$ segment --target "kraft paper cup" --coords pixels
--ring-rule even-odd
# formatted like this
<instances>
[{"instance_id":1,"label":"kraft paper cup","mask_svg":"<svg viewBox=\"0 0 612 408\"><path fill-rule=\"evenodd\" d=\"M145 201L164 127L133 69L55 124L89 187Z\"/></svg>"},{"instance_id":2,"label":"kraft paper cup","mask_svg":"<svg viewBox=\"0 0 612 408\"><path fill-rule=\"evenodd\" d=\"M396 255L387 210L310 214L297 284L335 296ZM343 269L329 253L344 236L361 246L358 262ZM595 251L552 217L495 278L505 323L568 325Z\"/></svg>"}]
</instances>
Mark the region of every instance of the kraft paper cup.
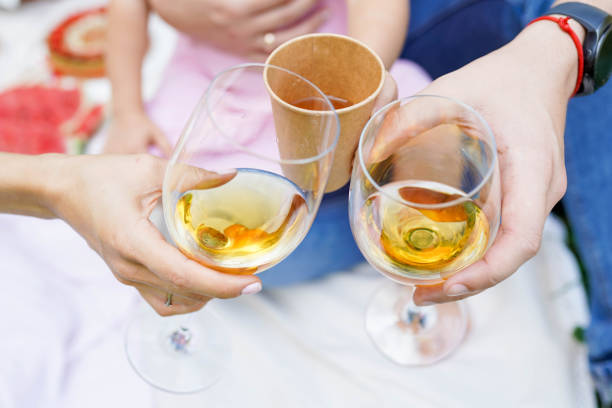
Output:
<instances>
[{"instance_id":1,"label":"kraft paper cup","mask_svg":"<svg viewBox=\"0 0 612 408\"><path fill-rule=\"evenodd\" d=\"M316 85L325 95L350 101L353 105L336 110L340 123L340 134L326 191L334 191L346 184L349 180L353 158L361 132L372 112L375 100L382 89L385 77L385 67L379 56L365 44L346 36L334 34L307 34L293 39L281 45L270 54L266 63L287 69L302 76ZM274 77L273 72L266 72L265 80L272 97L272 105L275 124L281 155L291 159L316 155L315 146L309 139L317 137L317 127L321 122L321 115L333 115L333 111L326 107L321 110L314 110L297 107L294 103L304 100L312 90L303 85L291 83L288 76ZM295 180L300 177L293 174Z\"/></svg>"}]
</instances>

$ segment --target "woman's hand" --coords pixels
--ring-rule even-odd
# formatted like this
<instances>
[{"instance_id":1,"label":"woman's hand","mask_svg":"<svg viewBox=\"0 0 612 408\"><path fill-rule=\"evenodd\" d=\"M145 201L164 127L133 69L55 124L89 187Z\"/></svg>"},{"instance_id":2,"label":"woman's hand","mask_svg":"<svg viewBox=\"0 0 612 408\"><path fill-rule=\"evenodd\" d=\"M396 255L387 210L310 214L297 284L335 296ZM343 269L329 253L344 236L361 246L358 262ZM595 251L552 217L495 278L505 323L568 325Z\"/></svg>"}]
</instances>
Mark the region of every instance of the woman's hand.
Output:
<instances>
[{"instance_id":1,"label":"woman's hand","mask_svg":"<svg viewBox=\"0 0 612 408\"><path fill-rule=\"evenodd\" d=\"M123 154L140 153L146 153L150 146L156 146L167 158L171 153L172 147L163 132L143 113L135 113L129 114L115 115L111 123L104 149L105 153L119 153Z\"/></svg>"},{"instance_id":2,"label":"woman's hand","mask_svg":"<svg viewBox=\"0 0 612 408\"><path fill-rule=\"evenodd\" d=\"M268 53L282 43L292 38L315 31L328 17L325 9L314 10L319 0L176 0L172 1L158 0L150 0L151 9L178 30L202 41L228 52L243 56L255 61L264 61Z\"/></svg>"},{"instance_id":3,"label":"woman's hand","mask_svg":"<svg viewBox=\"0 0 612 408\"><path fill-rule=\"evenodd\" d=\"M245 294L254 293L261 289L261 283L257 277L224 274L207 268L185 257L178 249L166 242L160 233L148 219L161 194L161 187L166 164L165 160L146 155L115 156L111 155L69 157L63 156L50 156L47 160L55 161L51 167L54 180L60 180L47 202L54 214L69 223L105 261L117 279L124 284L134 286L148 303L162 316L191 312L202 308L210 298L230 298ZM233 175L221 175L197 170L193 175L195 184L211 187L227 182ZM167 293L173 293L173 303L170 307L165 305Z\"/></svg>"}]
</instances>

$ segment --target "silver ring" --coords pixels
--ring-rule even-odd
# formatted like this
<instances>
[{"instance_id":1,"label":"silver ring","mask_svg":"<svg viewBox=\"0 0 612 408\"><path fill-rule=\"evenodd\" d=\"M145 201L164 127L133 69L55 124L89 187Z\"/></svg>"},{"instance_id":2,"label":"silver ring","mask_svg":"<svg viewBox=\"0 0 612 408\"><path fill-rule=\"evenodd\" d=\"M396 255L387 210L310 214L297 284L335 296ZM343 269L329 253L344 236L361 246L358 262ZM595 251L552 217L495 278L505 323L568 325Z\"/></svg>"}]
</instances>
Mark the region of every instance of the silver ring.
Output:
<instances>
[{"instance_id":1,"label":"silver ring","mask_svg":"<svg viewBox=\"0 0 612 408\"><path fill-rule=\"evenodd\" d=\"M169 292L167 294L165 305L166 306L168 307L172 305L173 294Z\"/></svg>"},{"instance_id":2,"label":"silver ring","mask_svg":"<svg viewBox=\"0 0 612 408\"><path fill-rule=\"evenodd\" d=\"M265 33L263 37L263 41L267 50L270 51L273 49L274 45L276 42L276 37L274 33L270 32L266 33Z\"/></svg>"}]
</instances>

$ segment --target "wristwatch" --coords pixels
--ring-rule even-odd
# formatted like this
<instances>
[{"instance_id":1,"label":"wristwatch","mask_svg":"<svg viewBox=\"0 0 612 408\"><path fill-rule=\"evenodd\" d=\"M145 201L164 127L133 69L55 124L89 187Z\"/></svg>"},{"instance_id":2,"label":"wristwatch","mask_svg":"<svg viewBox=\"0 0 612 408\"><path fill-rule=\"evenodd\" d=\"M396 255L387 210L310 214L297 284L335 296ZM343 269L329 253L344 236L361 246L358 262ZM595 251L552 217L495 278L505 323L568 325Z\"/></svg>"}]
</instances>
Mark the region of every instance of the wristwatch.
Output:
<instances>
[{"instance_id":1,"label":"wristwatch","mask_svg":"<svg viewBox=\"0 0 612 408\"><path fill-rule=\"evenodd\" d=\"M592 93L598 89L606 83L612 74L612 16L599 8L582 3L576 2L567 2L559 5L550 9L546 14L549 15L553 14L566 16L575 20L584 27L586 34L583 46L584 60L584 72L581 85L577 95L587 95Z\"/></svg>"}]
</instances>

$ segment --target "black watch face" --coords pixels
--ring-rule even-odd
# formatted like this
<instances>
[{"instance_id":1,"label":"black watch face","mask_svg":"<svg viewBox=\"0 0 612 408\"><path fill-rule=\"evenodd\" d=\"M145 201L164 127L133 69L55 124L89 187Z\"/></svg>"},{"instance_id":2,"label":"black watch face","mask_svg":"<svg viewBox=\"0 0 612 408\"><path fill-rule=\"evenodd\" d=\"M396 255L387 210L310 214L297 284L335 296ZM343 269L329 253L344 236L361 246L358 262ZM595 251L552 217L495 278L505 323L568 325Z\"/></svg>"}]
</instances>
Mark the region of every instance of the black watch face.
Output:
<instances>
[{"instance_id":1,"label":"black watch face","mask_svg":"<svg viewBox=\"0 0 612 408\"><path fill-rule=\"evenodd\" d=\"M604 85L610 77L612 73L612 26L609 26L607 31L603 33L599 44L596 61L595 60L594 75L595 87L596 89Z\"/></svg>"}]
</instances>

